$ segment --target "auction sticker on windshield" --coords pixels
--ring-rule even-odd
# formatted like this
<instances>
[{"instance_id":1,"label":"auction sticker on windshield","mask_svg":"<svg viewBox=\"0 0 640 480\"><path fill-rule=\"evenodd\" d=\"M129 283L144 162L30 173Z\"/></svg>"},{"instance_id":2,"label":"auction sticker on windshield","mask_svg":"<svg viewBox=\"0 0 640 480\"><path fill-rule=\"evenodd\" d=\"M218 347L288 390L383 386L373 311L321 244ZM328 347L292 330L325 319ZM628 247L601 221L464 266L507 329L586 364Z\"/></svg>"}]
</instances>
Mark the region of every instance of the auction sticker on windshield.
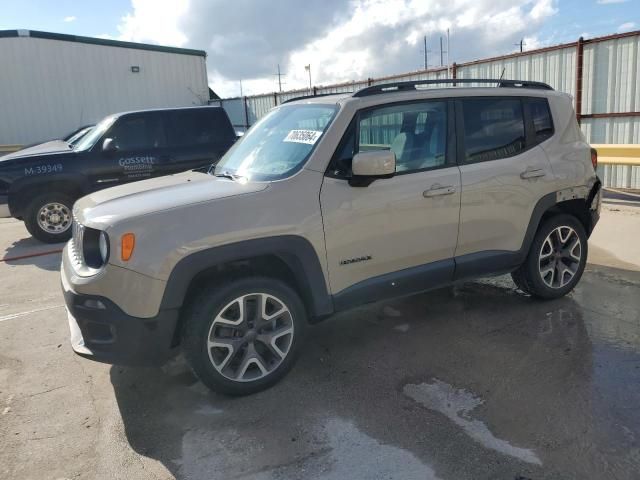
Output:
<instances>
[{"instance_id":1,"label":"auction sticker on windshield","mask_svg":"<svg viewBox=\"0 0 640 480\"><path fill-rule=\"evenodd\" d=\"M307 130L291 130L287 136L283 141L286 142L291 142L309 144L314 145L322 133L321 131Z\"/></svg>"}]
</instances>

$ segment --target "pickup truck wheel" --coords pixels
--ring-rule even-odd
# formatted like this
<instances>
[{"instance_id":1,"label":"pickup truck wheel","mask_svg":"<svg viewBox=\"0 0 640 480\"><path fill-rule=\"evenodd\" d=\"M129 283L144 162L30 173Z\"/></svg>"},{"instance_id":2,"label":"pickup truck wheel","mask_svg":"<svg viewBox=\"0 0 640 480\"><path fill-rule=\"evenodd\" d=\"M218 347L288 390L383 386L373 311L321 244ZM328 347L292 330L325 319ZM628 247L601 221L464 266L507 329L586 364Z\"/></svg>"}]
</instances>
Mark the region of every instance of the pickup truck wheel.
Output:
<instances>
[{"instance_id":1,"label":"pickup truck wheel","mask_svg":"<svg viewBox=\"0 0 640 480\"><path fill-rule=\"evenodd\" d=\"M293 365L303 338L307 322L305 309L297 293L286 284L278 280L261 277L238 279L224 285L210 284L192 298L187 308L182 339L182 347L186 358L198 378L211 390L230 395L248 395L268 388L284 377Z\"/></svg>"},{"instance_id":2,"label":"pickup truck wheel","mask_svg":"<svg viewBox=\"0 0 640 480\"><path fill-rule=\"evenodd\" d=\"M54 243L65 242L71 237L72 213L73 200L68 195L59 193L51 193L38 196L31 201L27 208L24 218L25 225L30 234L37 239L46 243Z\"/></svg>"},{"instance_id":3,"label":"pickup truck wheel","mask_svg":"<svg viewBox=\"0 0 640 480\"><path fill-rule=\"evenodd\" d=\"M540 227L535 236L525 263L511 275L515 283L524 291L537 298L548 299L558 298L565 295L574 288L580 279L585 268L588 250L587 237L583 226L579 220L570 215L561 214L550 218Z\"/></svg>"}]
</instances>

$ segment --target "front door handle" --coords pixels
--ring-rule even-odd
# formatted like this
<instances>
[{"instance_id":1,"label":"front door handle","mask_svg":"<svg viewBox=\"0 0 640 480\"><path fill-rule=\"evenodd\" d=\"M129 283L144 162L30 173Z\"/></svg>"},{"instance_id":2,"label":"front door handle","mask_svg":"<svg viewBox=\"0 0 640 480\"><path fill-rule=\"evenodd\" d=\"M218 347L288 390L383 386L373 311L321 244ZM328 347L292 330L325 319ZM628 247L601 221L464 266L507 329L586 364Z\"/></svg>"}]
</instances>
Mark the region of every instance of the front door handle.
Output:
<instances>
[{"instance_id":1,"label":"front door handle","mask_svg":"<svg viewBox=\"0 0 640 480\"><path fill-rule=\"evenodd\" d=\"M431 188L423 192L423 197L428 198L445 195L449 195L455 193L456 189L454 186L443 186L439 184L433 184Z\"/></svg>"},{"instance_id":2,"label":"front door handle","mask_svg":"<svg viewBox=\"0 0 640 480\"><path fill-rule=\"evenodd\" d=\"M546 172L542 169L538 169L529 167L519 175L523 179L531 179L545 176Z\"/></svg>"}]
</instances>

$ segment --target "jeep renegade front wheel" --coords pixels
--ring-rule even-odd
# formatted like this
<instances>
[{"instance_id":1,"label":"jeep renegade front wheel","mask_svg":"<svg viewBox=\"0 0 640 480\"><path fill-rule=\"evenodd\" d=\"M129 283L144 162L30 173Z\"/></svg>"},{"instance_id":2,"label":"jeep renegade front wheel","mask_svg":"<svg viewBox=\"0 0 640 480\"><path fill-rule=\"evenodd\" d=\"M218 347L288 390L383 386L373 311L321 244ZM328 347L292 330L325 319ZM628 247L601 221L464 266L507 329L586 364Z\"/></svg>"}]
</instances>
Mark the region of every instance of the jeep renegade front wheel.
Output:
<instances>
[{"instance_id":1,"label":"jeep renegade front wheel","mask_svg":"<svg viewBox=\"0 0 640 480\"><path fill-rule=\"evenodd\" d=\"M46 243L53 243L66 242L71 236L72 214L73 200L68 195L61 193L50 193L39 195L30 202L26 209L24 220L25 225L30 234L35 238Z\"/></svg>"},{"instance_id":2,"label":"jeep renegade front wheel","mask_svg":"<svg viewBox=\"0 0 640 480\"><path fill-rule=\"evenodd\" d=\"M547 219L539 228L535 236L524 264L512 273L512 277L517 286L525 292L539 298L548 299L558 298L566 294L574 288L580 279L585 268L588 248L586 232L580 221L573 216L564 214Z\"/></svg>"},{"instance_id":3,"label":"jeep renegade front wheel","mask_svg":"<svg viewBox=\"0 0 640 480\"><path fill-rule=\"evenodd\" d=\"M192 298L185 314L182 347L186 358L198 378L212 390L229 395L246 395L268 388L278 381L291 369L303 338L307 321L304 307L297 293L286 284L278 280L261 277L254 277L232 281L227 284L209 284Z\"/></svg>"}]
</instances>

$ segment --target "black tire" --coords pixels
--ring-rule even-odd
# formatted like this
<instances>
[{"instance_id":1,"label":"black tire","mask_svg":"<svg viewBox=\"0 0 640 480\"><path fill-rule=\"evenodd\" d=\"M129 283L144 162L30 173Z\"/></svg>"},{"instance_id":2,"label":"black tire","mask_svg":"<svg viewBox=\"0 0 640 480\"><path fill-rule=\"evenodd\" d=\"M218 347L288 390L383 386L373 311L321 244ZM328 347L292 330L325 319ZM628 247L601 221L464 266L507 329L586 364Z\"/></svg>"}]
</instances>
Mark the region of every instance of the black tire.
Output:
<instances>
[{"instance_id":1,"label":"black tire","mask_svg":"<svg viewBox=\"0 0 640 480\"><path fill-rule=\"evenodd\" d=\"M28 205L25 211L24 220L25 225L30 234L35 238L45 243L58 243L65 242L70 239L72 234L71 221L71 214L74 201L68 194L53 192L40 195L34 198ZM56 231L54 228L46 229L41 226L38 220L39 214L42 208L48 204L56 204L63 205L69 213L68 219L61 222L61 227L66 227L61 231Z\"/></svg>"},{"instance_id":2,"label":"black tire","mask_svg":"<svg viewBox=\"0 0 640 480\"><path fill-rule=\"evenodd\" d=\"M286 284L278 280L265 277L245 277L225 283L210 283L205 285L190 299L185 311L184 324L182 334L182 349L187 361L198 378L210 389L216 392L235 396L248 395L271 387L286 375L294 364L304 339L307 323L306 311L298 294ZM273 354L273 350L268 348L256 338L251 342L252 329L240 333L241 328L237 327L237 334L245 336L235 337L236 327L230 327L227 336L231 335L230 341L238 342L237 355L228 354L231 358L218 362L231 369L235 362L240 362L239 371L247 355L248 344L261 351L260 360L263 367L270 365L264 355L270 355L280 362L265 374L260 368L262 377L243 381L229 378L229 374L223 375L214 364L213 353L221 353L209 349L208 342L210 333L214 333L212 326L220 313L241 296L255 293L264 294L274 297L291 312L286 318L293 328L286 355L282 359ZM255 326L255 332L260 332L259 328ZM246 303L244 309L250 309ZM228 368L223 366L222 372ZM224 326L215 328L228 328ZM262 320L256 320L256 324Z\"/></svg>"},{"instance_id":3,"label":"black tire","mask_svg":"<svg viewBox=\"0 0 640 480\"><path fill-rule=\"evenodd\" d=\"M524 292L541 299L554 299L564 296L574 288L582 276L586 263L588 252L587 236L583 225L576 217L566 214L559 214L544 221L537 231L525 261L512 275L515 284ZM568 245L557 247L558 258L547 260L563 267L570 266L573 272L561 273L558 268L552 266L548 268L553 271L545 276L541 273L542 266L547 266L552 264L541 264L541 257L543 246L550 234L560 228L571 228L580 241L580 261L576 260L572 257L568 259L567 252ZM566 244L574 244L571 236ZM565 277L571 274L573 275L563 284ZM549 249L549 244L545 244L545 254ZM547 283L556 283L555 287ZM556 236L556 241L560 242Z\"/></svg>"}]
</instances>

